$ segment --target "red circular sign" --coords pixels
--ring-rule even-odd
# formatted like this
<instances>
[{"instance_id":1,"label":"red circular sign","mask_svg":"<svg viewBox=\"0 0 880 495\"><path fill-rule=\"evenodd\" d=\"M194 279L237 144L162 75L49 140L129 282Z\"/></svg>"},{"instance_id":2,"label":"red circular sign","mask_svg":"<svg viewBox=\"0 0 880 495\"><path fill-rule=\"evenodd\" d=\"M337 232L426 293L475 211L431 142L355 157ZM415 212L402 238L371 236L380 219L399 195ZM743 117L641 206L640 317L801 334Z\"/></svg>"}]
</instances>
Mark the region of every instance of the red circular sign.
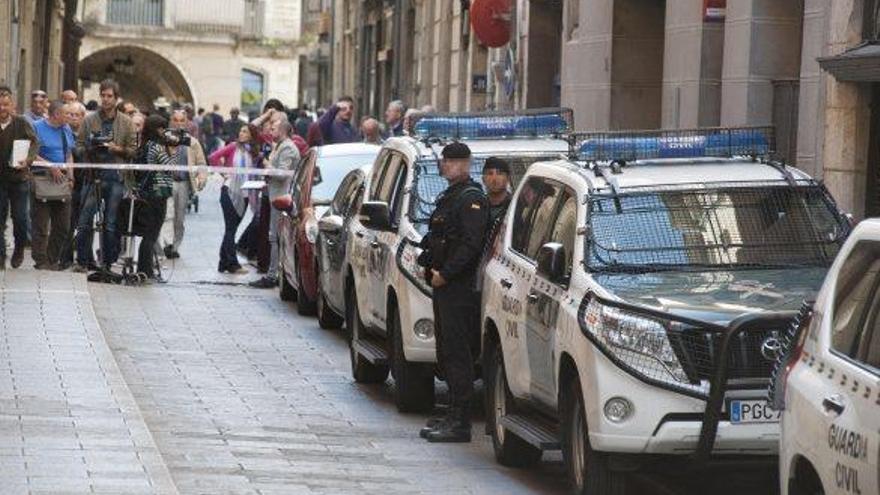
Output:
<instances>
[{"instance_id":1,"label":"red circular sign","mask_svg":"<svg viewBox=\"0 0 880 495\"><path fill-rule=\"evenodd\" d=\"M510 24L511 22L512 8L510 0L474 0L471 4L470 10L471 16L471 24L478 39L488 47L495 48L503 46L509 42L511 34Z\"/></svg>"}]
</instances>

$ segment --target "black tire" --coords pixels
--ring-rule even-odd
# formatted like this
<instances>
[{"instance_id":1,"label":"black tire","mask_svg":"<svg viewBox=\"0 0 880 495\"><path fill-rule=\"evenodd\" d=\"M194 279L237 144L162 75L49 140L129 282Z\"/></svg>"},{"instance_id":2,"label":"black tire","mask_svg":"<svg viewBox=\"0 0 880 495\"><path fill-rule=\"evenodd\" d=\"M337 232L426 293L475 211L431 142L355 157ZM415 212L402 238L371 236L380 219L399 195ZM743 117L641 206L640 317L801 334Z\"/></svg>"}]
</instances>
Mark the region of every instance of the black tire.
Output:
<instances>
[{"instance_id":1,"label":"black tire","mask_svg":"<svg viewBox=\"0 0 880 495\"><path fill-rule=\"evenodd\" d=\"M343 318L328 306L321 282L321 273L319 265L316 269L318 290L317 297L316 308L319 325L321 329L340 329L344 322Z\"/></svg>"},{"instance_id":2,"label":"black tire","mask_svg":"<svg viewBox=\"0 0 880 495\"><path fill-rule=\"evenodd\" d=\"M279 268L279 296L282 301L292 302L297 300L297 293L295 288L289 283L285 274L283 268Z\"/></svg>"},{"instance_id":3,"label":"black tire","mask_svg":"<svg viewBox=\"0 0 880 495\"><path fill-rule=\"evenodd\" d=\"M395 402L399 412L428 412L434 409L435 392L433 366L422 363L412 363L407 361L404 354L400 320L397 308L392 306L388 315L389 332L392 342L392 375L395 381Z\"/></svg>"},{"instance_id":4,"label":"black tire","mask_svg":"<svg viewBox=\"0 0 880 495\"><path fill-rule=\"evenodd\" d=\"M352 282L346 286L346 324L349 331L349 342L352 376L355 382L369 384L382 383L386 381L390 368L386 365L374 365L358 354L356 351L353 343L359 336L363 328L363 324L360 317L356 299L355 289Z\"/></svg>"},{"instance_id":5,"label":"black tire","mask_svg":"<svg viewBox=\"0 0 880 495\"><path fill-rule=\"evenodd\" d=\"M316 304L315 300L310 299L303 288L300 272L298 271L299 264L297 259L296 264L297 268L296 272L297 286L297 311L300 315L307 316L312 316L316 314Z\"/></svg>"},{"instance_id":6,"label":"black tire","mask_svg":"<svg viewBox=\"0 0 880 495\"><path fill-rule=\"evenodd\" d=\"M485 356L484 379L485 383L486 427L492 438L494 451L496 459L500 464L510 467L526 467L531 466L539 462L542 456L542 451L523 440L499 424L500 418L514 411L514 403L507 383L502 351L500 343L494 343L488 350Z\"/></svg>"},{"instance_id":7,"label":"black tire","mask_svg":"<svg viewBox=\"0 0 880 495\"><path fill-rule=\"evenodd\" d=\"M626 495L626 479L623 473L614 471L609 468L608 458L606 454L594 451L590 447L583 397L579 380L575 377L564 387L560 402L562 427L562 450L565 467L574 495Z\"/></svg>"}]
</instances>

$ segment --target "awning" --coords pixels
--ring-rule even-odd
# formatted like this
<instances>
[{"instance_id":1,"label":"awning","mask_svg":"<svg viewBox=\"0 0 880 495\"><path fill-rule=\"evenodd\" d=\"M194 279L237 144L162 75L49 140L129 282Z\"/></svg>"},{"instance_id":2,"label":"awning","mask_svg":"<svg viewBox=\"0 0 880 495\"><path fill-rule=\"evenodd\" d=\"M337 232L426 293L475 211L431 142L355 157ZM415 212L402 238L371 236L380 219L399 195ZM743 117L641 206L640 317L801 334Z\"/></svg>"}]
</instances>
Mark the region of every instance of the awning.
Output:
<instances>
[{"instance_id":1,"label":"awning","mask_svg":"<svg viewBox=\"0 0 880 495\"><path fill-rule=\"evenodd\" d=\"M840 82L880 82L880 42L871 40L835 56L818 58L820 67L834 76Z\"/></svg>"}]
</instances>

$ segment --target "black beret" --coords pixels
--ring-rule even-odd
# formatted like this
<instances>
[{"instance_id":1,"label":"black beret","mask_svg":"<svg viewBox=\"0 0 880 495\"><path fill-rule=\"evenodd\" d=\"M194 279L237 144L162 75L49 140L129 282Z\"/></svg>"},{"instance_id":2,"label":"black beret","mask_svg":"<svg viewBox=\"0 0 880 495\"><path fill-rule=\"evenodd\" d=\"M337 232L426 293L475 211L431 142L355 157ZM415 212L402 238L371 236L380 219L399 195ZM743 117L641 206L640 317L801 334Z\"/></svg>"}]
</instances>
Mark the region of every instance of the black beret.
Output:
<instances>
[{"instance_id":1,"label":"black beret","mask_svg":"<svg viewBox=\"0 0 880 495\"><path fill-rule=\"evenodd\" d=\"M445 146L442 151L442 157L446 159L466 159L471 157L471 152L469 148L466 144L459 142L454 142Z\"/></svg>"},{"instance_id":2,"label":"black beret","mask_svg":"<svg viewBox=\"0 0 880 495\"><path fill-rule=\"evenodd\" d=\"M498 157L492 157L486 158L483 168L483 173L486 173L489 169L494 169L509 176L511 173L511 168L509 164L504 160Z\"/></svg>"}]
</instances>

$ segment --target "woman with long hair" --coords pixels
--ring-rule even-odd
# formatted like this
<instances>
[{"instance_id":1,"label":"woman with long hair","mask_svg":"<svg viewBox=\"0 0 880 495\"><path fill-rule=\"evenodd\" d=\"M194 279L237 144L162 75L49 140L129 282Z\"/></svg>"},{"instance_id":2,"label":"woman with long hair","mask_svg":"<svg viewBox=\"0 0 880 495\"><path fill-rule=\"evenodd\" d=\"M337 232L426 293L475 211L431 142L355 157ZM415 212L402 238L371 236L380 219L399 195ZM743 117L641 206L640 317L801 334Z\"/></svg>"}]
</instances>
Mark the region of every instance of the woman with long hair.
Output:
<instances>
[{"instance_id":1,"label":"woman with long hair","mask_svg":"<svg viewBox=\"0 0 880 495\"><path fill-rule=\"evenodd\" d=\"M220 248L218 268L218 272L227 272L233 274L248 273L239 262L236 254L235 235L247 209L248 203L247 191L243 191L241 187L248 176L241 174L228 174L221 189L220 202L224 217L225 229ZM258 167L261 159L260 148L257 138L259 131L254 125L241 126L236 140L213 152L209 157L209 163L213 166L222 166L240 168Z\"/></svg>"},{"instance_id":2,"label":"woman with long hair","mask_svg":"<svg viewBox=\"0 0 880 495\"><path fill-rule=\"evenodd\" d=\"M151 279L155 278L153 258L154 246L159 236L166 213L167 198L171 195L173 180L170 173L162 171L146 171L137 173L134 194L143 202L140 218L147 220L138 251L138 271ZM165 137L165 131L168 127L167 119L159 115L151 115L145 120L140 139L141 147L138 153L139 163L164 165L172 163L177 151L177 143L168 141Z\"/></svg>"}]
</instances>

